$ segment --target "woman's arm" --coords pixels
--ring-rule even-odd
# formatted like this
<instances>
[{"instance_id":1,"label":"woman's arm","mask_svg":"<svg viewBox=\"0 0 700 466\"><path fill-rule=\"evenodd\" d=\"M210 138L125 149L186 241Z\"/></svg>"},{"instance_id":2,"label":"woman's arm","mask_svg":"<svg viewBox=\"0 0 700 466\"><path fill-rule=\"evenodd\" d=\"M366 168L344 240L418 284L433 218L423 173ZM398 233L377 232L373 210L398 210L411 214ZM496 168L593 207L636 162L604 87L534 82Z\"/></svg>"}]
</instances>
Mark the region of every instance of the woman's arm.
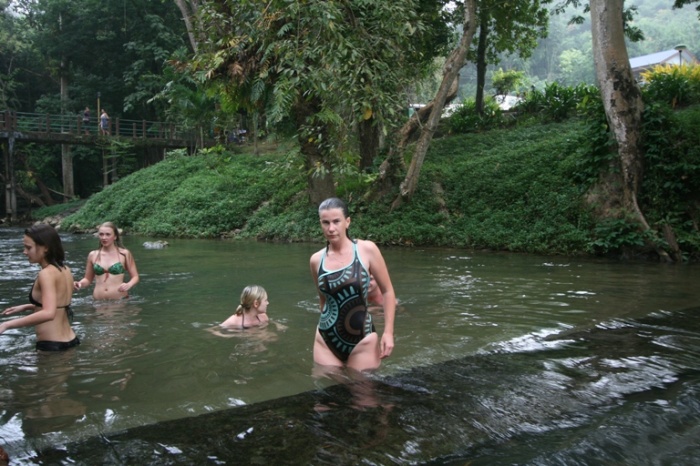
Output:
<instances>
[{"instance_id":1,"label":"woman's arm","mask_svg":"<svg viewBox=\"0 0 700 466\"><path fill-rule=\"evenodd\" d=\"M94 261L94 257L98 251L93 251L88 254L85 269L85 273L84 277L80 280L74 283L74 289L78 290L87 287L91 284L94 279L94 271L93 267Z\"/></svg>"},{"instance_id":2,"label":"woman's arm","mask_svg":"<svg viewBox=\"0 0 700 466\"><path fill-rule=\"evenodd\" d=\"M325 304L325 297L318 288L318 271L320 263L320 259L322 255L322 251L318 251L318 252L312 255L310 259L310 270L314 285L317 291L319 298L319 302L321 313Z\"/></svg>"},{"instance_id":3,"label":"woman's arm","mask_svg":"<svg viewBox=\"0 0 700 466\"><path fill-rule=\"evenodd\" d=\"M26 304L25 304L9 307L5 309L2 313L2 315L10 315L26 311L27 310L33 310L35 309L35 305L28 303Z\"/></svg>"},{"instance_id":4,"label":"woman's arm","mask_svg":"<svg viewBox=\"0 0 700 466\"><path fill-rule=\"evenodd\" d=\"M125 262L126 268L129 274L130 280L120 285L118 289L121 292L125 292L129 290L139 282L139 276L135 261L133 256L130 251L124 250L126 258Z\"/></svg>"},{"instance_id":5,"label":"woman's arm","mask_svg":"<svg viewBox=\"0 0 700 466\"><path fill-rule=\"evenodd\" d=\"M394 347L394 325L396 305L396 299L395 294L386 263L378 247L371 241L362 241L363 249L363 257L367 258L368 265L370 274L373 275L382 294L384 301L384 329L380 343L380 357L385 358L391 355Z\"/></svg>"},{"instance_id":6,"label":"woman's arm","mask_svg":"<svg viewBox=\"0 0 700 466\"><path fill-rule=\"evenodd\" d=\"M4 322L0 327L0 334L7 329L34 326L53 320L55 318L57 310L57 278L54 271L47 268L40 272L37 280L38 288L41 292L42 308L36 310L36 306L30 304L16 307L21 307L32 306L36 311L31 314L23 317Z\"/></svg>"}]
</instances>

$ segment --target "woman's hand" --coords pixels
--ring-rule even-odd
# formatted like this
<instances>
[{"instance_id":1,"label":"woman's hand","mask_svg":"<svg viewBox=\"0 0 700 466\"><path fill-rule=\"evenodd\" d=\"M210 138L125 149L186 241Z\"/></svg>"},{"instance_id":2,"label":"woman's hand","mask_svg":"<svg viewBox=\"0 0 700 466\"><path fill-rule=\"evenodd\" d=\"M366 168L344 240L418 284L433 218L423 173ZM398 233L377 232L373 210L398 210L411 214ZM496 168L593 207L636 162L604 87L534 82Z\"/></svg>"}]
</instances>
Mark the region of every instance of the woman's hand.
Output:
<instances>
[{"instance_id":1,"label":"woman's hand","mask_svg":"<svg viewBox=\"0 0 700 466\"><path fill-rule=\"evenodd\" d=\"M25 305L20 305L6 308L2 313L2 315L10 315L22 312L26 310L30 305Z\"/></svg>"},{"instance_id":2,"label":"woman's hand","mask_svg":"<svg viewBox=\"0 0 700 466\"><path fill-rule=\"evenodd\" d=\"M390 356L393 350L394 346L394 339L392 334L383 333L380 344L380 358L383 359Z\"/></svg>"}]
</instances>

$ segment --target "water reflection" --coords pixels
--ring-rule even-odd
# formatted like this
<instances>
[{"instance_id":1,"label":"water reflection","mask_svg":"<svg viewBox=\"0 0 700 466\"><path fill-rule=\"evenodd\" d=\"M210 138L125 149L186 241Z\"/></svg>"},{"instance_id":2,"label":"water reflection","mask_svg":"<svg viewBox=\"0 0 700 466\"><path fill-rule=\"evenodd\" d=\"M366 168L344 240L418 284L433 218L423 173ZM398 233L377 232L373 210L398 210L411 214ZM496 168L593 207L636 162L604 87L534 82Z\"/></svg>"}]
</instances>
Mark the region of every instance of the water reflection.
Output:
<instances>
[{"instance_id":1,"label":"water reflection","mask_svg":"<svg viewBox=\"0 0 700 466\"><path fill-rule=\"evenodd\" d=\"M267 343L279 341L280 336L280 332L287 330L286 326L275 320L269 320L271 321L262 325L243 329L237 328L224 327L217 325L207 328L206 331L217 337L236 339L235 349L230 358L244 357L249 354L267 351L268 347Z\"/></svg>"},{"instance_id":2,"label":"water reflection","mask_svg":"<svg viewBox=\"0 0 700 466\"><path fill-rule=\"evenodd\" d=\"M10 381L5 379L4 382L15 382L3 387L0 401L3 408L3 420L9 423L9 440L25 437L34 437L70 428L82 419L86 412L86 406L75 393L76 350L72 349L67 351L55 353L28 351L15 361L20 365L17 369L23 373L23 377ZM22 418L5 419L6 414L15 411L23 412Z\"/></svg>"},{"instance_id":3,"label":"water reflection","mask_svg":"<svg viewBox=\"0 0 700 466\"><path fill-rule=\"evenodd\" d=\"M661 415L666 429L678 422L688 433L698 428L686 413L700 413L691 398L699 393L692 372L700 359L700 331L684 322L695 315L676 312L696 305L700 269L692 266L670 267L504 254L463 253L445 250L383 249L399 299L394 351L378 372L358 381L347 374L317 377L313 372L312 343L319 312L316 291L308 279L308 258L318 245L247 243L174 239L167 250L140 250L144 238L124 238L139 263L141 282L129 301L101 304L84 295L74 297L75 329L82 342L73 359L49 378L66 377L62 391L25 394L24 404L16 403L17 389L30 389L39 370L32 332L14 331L0 336L0 443L21 463L54 445L70 444L61 461L79 464L205 464L213 461L289 464L291 453L296 464L382 464L436 462L507 464L546 461L573 464L588 442L602 442L595 426L611 426L607 432L622 443L642 438L648 416ZM240 289L248 283L260 283L275 297L273 319L284 325L228 333L211 327L230 313ZM0 300L23 303L36 271L26 266L17 234L0 231L0 254L9 271L0 282ZM35 425L44 402L61 398L82 403L83 414L56 416L62 428L47 434L23 431L26 415ZM68 262L78 276L95 239L91 237L66 236ZM676 431L667 437L666 449L676 441L692 448L695 443ZM111 439L112 453L104 453L96 435ZM95 458L72 442L82 440L94 447ZM556 446L569 445L568 457L557 457ZM653 426L646 433L663 437Z\"/></svg>"}]
</instances>

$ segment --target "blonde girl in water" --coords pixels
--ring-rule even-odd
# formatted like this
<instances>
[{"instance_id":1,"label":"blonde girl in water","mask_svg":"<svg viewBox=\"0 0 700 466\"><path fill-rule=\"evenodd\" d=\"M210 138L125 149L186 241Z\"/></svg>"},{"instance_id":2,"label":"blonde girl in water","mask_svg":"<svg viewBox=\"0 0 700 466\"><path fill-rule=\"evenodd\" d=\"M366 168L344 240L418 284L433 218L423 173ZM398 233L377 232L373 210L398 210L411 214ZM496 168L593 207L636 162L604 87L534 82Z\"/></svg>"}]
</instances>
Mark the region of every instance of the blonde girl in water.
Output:
<instances>
[{"instance_id":1,"label":"blonde girl in water","mask_svg":"<svg viewBox=\"0 0 700 466\"><path fill-rule=\"evenodd\" d=\"M95 285L92 298L100 300L115 300L127 298L129 290L139 282L139 277L135 261L130 251L123 247L117 227L111 222L106 222L98 227L99 248L90 252L87 259L85 275L81 280L74 283L75 290L79 290L89 286L95 279ZM125 282L125 273L129 274L129 281Z\"/></svg>"},{"instance_id":2,"label":"blonde girl in water","mask_svg":"<svg viewBox=\"0 0 700 466\"><path fill-rule=\"evenodd\" d=\"M256 285L251 285L244 288L240 297L240 302L234 314L219 325L223 328L237 328L242 329L259 326L268 323L267 308L269 303L267 293L263 287Z\"/></svg>"}]
</instances>

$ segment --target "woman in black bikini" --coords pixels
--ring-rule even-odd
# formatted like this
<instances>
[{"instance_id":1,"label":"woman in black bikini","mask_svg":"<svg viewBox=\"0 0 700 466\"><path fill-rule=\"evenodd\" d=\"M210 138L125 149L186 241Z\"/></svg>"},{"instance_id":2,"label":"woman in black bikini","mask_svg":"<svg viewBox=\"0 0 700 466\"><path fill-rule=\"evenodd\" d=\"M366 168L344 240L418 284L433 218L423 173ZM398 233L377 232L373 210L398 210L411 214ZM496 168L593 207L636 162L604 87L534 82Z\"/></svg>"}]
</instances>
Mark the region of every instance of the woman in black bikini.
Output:
<instances>
[{"instance_id":1,"label":"woman in black bikini","mask_svg":"<svg viewBox=\"0 0 700 466\"><path fill-rule=\"evenodd\" d=\"M37 224L27 229L23 240L24 252L30 263L40 264L41 268L29 294L30 303L7 308L1 315L10 315L29 310L34 311L29 315L0 323L0 334L9 329L30 326L34 326L37 338L36 349L44 351L62 351L81 344L71 327L72 313L70 306L73 289L73 277L71 271L64 263L65 255L59 235L52 226L44 224Z\"/></svg>"},{"instance_id":2,"label":"woman in black bikini","mask_svg":"<svg viewBox=\"0 0 700 466\"><path fill-rule=\"evenodd\" d=\"M85 275L80 281L75 282L74 286L76 290L88 287L95 279L95 285L92 298L100 300L116 300L128 297L128 291L140 281L135 261L130 251L122 246L118 230L112 222L104 222L98 229L98 235L100 242L100 248L90 252L87 259ZM130 278L128 282L124 281L127 271Z\"/></svg>"}]
</instances>

